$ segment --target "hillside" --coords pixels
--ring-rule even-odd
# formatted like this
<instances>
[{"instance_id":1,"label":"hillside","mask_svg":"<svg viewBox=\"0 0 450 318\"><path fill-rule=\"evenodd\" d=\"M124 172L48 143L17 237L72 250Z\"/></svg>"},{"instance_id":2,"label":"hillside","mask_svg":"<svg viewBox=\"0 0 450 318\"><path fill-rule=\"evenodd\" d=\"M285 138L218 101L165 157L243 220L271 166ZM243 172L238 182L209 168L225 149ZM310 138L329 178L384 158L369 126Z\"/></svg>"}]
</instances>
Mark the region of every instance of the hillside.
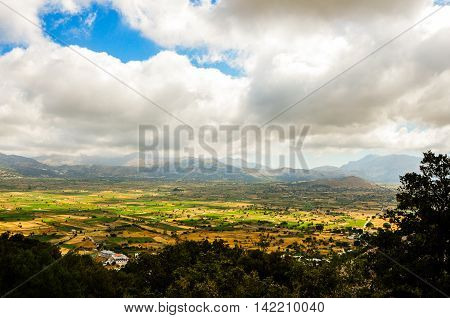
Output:
<instances>
[{"instance_id":1,"label":"hillside","mask_svg":"<svg viewBox=\"0 0 450 318\"><path fill-rule=\"evenodd\" d=\"M5 155L0 153L0 168L9 171L13 174L18 174L23 176L32 177L55 177L60 176L59 171L37 161L33 159L28 158L14 155Z\"/></svg>"},{"instance_id":2,"label":"hillside","mask_svg":"<svg viewBox=\"0 0 450 318\"><path fill-rule=\"evenodd\" d=\"M357 161L352 161L344 165L339 170L348 175L354 175L374 182L387 183L395 183L399 182L399 176L403 175L408 172L417 172L419 168L420 158L406 155L393 155L383 156L369 155Z\"/></svg>"},{"instance_id":3,"label":"hillside","mask_svg":"<svg viewBox=\"0 0 450 318\"><path fill-rule=\"evenodd\" d=\"M11 179L20 178L20 176L18 174L7 169L4 169L0 168L0 179Z\"/></svg>"},{"instance_id":4,"label":"hillside","mask_svg":"<svg viewBox=\"0 0 450 318\"><path fill-rule=\"evenodd\" d=\"M379 186L373 184L361 178L352 176L347 176L349 177L344 177L336 179L330 179L318 180L307 182L305 184L312 187L319 188L347 189L370 189L370 190L379 188Z\"/></svg>"},{"instance_id":5,"label":"hillside","mask_svg":"<svg viewBox=\"0 0 450 318\"><path fill-rule=\"evenodd\" d=\"M51 162L52 166L33 159L14 155L0 154L0 169L5 170L1 175L18 176L44 178L48 177L75 178L148 178L164 180L181 180L204 181L222 180L235 181L262 181L297 182L323 180L323 185L330 184L331 180L336 180L338 186L344 185L350 187L354 184L368 188L368 184L360 182L361 179L379 183L399 183L399 176L411 171L417 171L420 159L416 157L401 155L380 156L370 155L356 161L352 161L340 167L324 166L308 170L288 168L271 169L250 163L244 165L241 160L222 160L191 158L173 159L167 159L162 162L154 164L150 169L138 171L136 167L128 165L130 159L135 157L135 154L113 159L108 159L104 157L79 157L84 164L67 164L71 162L80 162L80 160L71 161L69 157L41 156L45 162ZM176 167L185 168L190 166L194 169L176 169ZM359 179L344 178L353 176ZM101 162L106 164L97 164Z\"/></svg>"}]
</instances>

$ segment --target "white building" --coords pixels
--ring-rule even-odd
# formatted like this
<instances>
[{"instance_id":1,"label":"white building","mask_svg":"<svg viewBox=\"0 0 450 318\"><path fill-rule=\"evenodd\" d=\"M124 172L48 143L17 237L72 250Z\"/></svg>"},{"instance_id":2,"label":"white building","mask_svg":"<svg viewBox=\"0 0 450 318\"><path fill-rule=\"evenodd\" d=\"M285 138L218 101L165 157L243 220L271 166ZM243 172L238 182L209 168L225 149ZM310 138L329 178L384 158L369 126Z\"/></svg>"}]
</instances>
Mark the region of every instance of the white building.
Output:
<instances>
[{"instance_id":1,"label":"white building","mask_svg":"<svg viewBox=\"0 0 450 318\"><path fill-rule=\"evenodd\" d=\"M119 267L123 267L128 263L129 259L126 255L120 254L112 254L104 263L104 265L118 265Z\"/></svg>"},{"instance_id":2,"label":"white building","mask_svg":"<svg viewBox=\"0 0 450 318\"><path fill-rule=\"evenodd\" d=\"M109 259L113 254L114 256L115 252L107 250L102 250L101 252L100 250L99 256L104 258Z\"/></svg>"}]
</instances>

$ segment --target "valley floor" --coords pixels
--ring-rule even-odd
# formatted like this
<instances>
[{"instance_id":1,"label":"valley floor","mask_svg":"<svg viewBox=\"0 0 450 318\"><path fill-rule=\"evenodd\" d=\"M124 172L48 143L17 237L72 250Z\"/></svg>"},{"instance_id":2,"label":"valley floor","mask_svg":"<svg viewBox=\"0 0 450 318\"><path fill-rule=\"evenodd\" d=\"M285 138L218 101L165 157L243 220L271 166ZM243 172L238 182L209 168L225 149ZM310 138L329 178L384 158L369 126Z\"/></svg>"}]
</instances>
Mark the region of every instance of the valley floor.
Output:
<instances>
[{"instance_id":1,"label":"valley floor","mask_svg":"<svg viewBox=\"0 0 450 318\"><path fill-rule=\"evenodd\" d=\"M378 227L388 226L381 217L382 210L394 205L394 191L381 187L373 187L364 189L339 187L335 185L327 187L308 184L266 183L220 183L141 181L103 181L15 179L2 182L0 190L0 232L21 233L59 246L63 254L76 248L79 253L96 255L102 248L130 255L143 252L152 252L166 245L186 240L223 240L231 246L237 245L249 249L261 248L268 251L285 251L300 255L302 251L313 250L325 255L331 252L340 253L351 249L359 244L358 237L363 231L373 231Z\"/></svg>"}]
</instances>

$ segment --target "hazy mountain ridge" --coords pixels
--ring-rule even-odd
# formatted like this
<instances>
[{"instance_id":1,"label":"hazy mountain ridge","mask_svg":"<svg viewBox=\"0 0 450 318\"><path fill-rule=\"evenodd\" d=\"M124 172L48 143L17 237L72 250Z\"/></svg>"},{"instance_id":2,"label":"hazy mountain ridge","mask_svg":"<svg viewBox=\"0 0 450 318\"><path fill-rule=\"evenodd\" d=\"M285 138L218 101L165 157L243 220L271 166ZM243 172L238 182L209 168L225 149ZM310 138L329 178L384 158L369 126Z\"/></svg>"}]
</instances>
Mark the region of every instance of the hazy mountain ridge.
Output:
<instances>
[{"instance_id":1,"label":"hazy mountain ridge","mask_svg":"<svg viewBox=\"0 0 450 318\"><path fill-rule=\"evenodd\" d=\"M136 167L138 163L138 154L136 153L126 155L122 156L100 156L78 155L44 155L32 158L39 162L51 166L61 166L65 165L70 166L91 165L110 166L129 166Z\"/></svg>"},{"instance_id":2,"label":"hazy mountain ridge","mask_svg":"<svg viewBox=\"0 0 450 318\"><path fill-rule=\"evenodd\" d=\"M389 183L395 183L399 182L399 176L403 175L407 172L418 172L421 158L407 155L389 155L385 156L369 155L357 161L351 161L340 168L342 172L348 175L354 175L374 182Z\"/></svg>"},{"instance_id":3,"label":"hazy mountain ridge","mask_svg":"<svg viewBox=\"0 0 450 318\"><path fill-rule=\"evenodd\" d=\"M394 155L384 156L370 155L356 161L352 161L340 167L326 166L314 168L309 170L288 168L270 169L263 166L245 162L238 159L212 159L184 158L177 160L165 159L149 168L139 171L135 164L131 166L131 162L137 162L137 154L132 154L115 158L80 156L69 157L42 156L44 163L34 159L13 155L0 154L0 168L4 171L1 175L31 177L94 178L152 178L174 180L180 179L201 181L218 180L245 181L272 181L289 182L327 180L346 180L342 178L353 176L377 183L399 183L399 176L409 172L418 170L420 158L406 155ZM71 158L82 158L86 164L67 164ZM187 168L190 164L194 169L179 170L175 167ZM54 165L49 165L45 163L51 161ZM110 164L100 164L96 162L102 162ZM122 163L117 165L112 163Z\"/></svg>"},{"instance_id":4,"label":"hazy mountain ridge","mask_svg":"<svg viewBox=\"0 0 450 318\"><path fill-rule=\"evenodd\" d=\"M58 171L52 168L33 159L28 158L14 155L5 155L0 153L0 168L6 170L10 171L12 173L17 174L21 176L34 177L56 177L60 175Z\"/></svg>"}]
</instances>

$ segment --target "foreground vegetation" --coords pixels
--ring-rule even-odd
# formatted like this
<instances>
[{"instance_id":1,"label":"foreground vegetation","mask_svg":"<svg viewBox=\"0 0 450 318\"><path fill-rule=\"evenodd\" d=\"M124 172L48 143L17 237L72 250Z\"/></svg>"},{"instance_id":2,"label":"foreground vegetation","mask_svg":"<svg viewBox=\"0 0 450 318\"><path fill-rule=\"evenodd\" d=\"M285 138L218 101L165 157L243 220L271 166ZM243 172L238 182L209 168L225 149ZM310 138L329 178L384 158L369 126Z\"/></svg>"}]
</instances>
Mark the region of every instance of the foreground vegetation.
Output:
<instances>
[{"instance_id":1,"label":"foreground vegetation","mask_svg":"<svg viewBox=\"0 0 450 318\"><path fill-rule=\"evenodd\" d=\"M17 235L3 234L0 239L0 293L17 297L441 297L450 294L450 216L449 212L450 190L450 159L446 156L427 153L422 163L421 174L412 173L404 176L397 197L398 205L396 209L388 209L380 218L390 226L365 227L360 231L351 227L354 237L352 247L338 254L331 248L325 255L319 244L282 250L270 250L264 240L250 249L215 239L191 241L176 240L177 244L161 246L150 253L141 253L120 271L107 270L89 256L76 254L73 249L62 257L59 246L44 241ZM282 221L278 220L270 231L279 230ZM271 217L283 217L282 210L277 210ZM330 222L322 227L313 227L318 231L324 231Z\"/></svg>"},{"instance_id":2,"label":"foreground vegetation","mask_svg":"<svg viewBox=\"0 0 450 318\"><path fill-rule=\"evenodd\" d=\"M18 235L8 238L4 234L0 240L0 265L2 269L0 277L0 292L4 294L47 265L59 260L48 269L30 281L24 286L6 295L12 297L174 297L321 297L361 296L364 292L350 287L356 279L353 274L339 275L339 270L346 262L337 258L321 264L285 256L280 253L268 253L258 250L245 250L237 247L232 248L219 241L211 242L185 242L166 247L154 255L144 254L137 260L130 263L122 271L113 271L105 269L90 257L71 254L62 257L54 246Z\"/></svg>"}]
</instances>

